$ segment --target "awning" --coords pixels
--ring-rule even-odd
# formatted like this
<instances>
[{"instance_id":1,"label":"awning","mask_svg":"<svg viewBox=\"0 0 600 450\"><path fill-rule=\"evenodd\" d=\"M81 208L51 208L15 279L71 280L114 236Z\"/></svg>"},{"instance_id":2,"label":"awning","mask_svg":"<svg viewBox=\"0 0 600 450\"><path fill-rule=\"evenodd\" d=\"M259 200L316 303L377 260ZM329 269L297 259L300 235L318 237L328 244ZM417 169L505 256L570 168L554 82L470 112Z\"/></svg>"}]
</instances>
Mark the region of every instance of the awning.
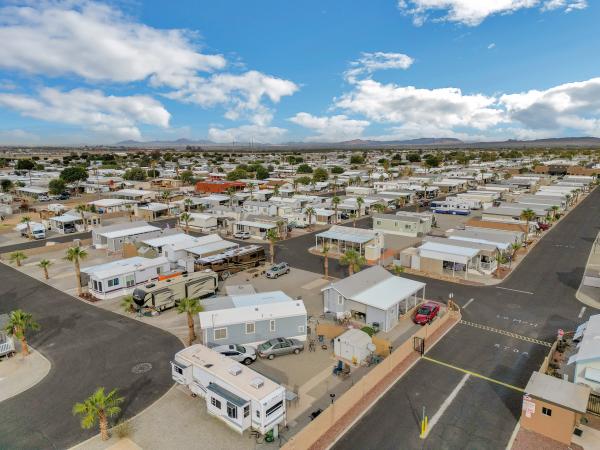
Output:
<instances>
[{"instance_id":1,"label":"awning","mask_svg":"<svg viewBox=\"0 0 600 450\"><path fill-rule=\"evenodd\" d=\"M239 407L242 407L249 403L249 402L234 394L222 387L214 383L210 382L207 388L207 390L214 393L220 397L233 404Z\"/></svg>"},{"instance_id":2,"label":"awning","mask_svg":"<svg viewBox=\"0 0 600 450\"><path fill-rule=\"evenodd\" d=\"M342 232L338 231L329 230L322 233L315 235L320 238L324 238L353 243L362 244L369 242L375 238L375 235L362 235Z\"/></svg>"}]
</instances>

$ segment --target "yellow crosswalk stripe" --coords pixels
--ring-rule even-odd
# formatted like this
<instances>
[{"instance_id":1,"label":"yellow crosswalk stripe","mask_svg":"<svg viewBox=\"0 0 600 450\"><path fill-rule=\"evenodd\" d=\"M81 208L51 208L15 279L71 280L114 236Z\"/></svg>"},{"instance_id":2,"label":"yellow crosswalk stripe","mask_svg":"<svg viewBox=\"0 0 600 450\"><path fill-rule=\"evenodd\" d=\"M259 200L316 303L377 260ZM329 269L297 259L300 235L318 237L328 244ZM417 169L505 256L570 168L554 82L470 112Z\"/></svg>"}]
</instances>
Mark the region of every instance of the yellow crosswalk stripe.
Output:
<instances>
[{"instance_id":1,"label":"yellow crosswalk stripe","mask_svg":"<svg viewBox=\"0 0 600 450\"><path fill-rule=\"evenodd\" d=\"M465 373L478 378L494 383L520 392L524 392L524 389L483 375L466 369L461 368L451 364L441 361L435 359L427 356L422 356L422 359L456 370L460 372Z\"/></svg>"},{"instance_id":2,"label":"yellow crosswalk stripe","mask_svg":"<svg viewBox=\"0 0 600 450\"><path fill-rule=\"evenodd\" d=\"M510 337L544 346L548 347L552 347L552 343L529 337L525 336L515 333L495 328L489 326L467 321L461 319L460 324L466 325L487 331L492 332Z\"/></svg>"}]
</instances>

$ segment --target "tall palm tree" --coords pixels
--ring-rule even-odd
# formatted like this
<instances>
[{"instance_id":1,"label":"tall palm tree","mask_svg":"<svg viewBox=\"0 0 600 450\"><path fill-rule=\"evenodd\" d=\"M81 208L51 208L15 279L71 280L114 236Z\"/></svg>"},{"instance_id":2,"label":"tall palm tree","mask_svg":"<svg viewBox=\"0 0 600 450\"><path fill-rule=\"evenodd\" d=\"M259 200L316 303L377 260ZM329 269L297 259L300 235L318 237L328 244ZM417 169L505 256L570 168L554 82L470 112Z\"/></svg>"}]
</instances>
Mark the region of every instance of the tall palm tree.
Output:
<instances>
[{"instance_id":1,"label":"tall palm tree","mask_svg":"<svg viewBox=\"0 0 600 450\"><path fill-rule=\"evenodd\" d=\"M184 313L187 315L188 329L188 345L191 346L196 337L195 331L194 316L203 310L202 306L197 299L188 298L186 297L179 301L177 305L177 311L180 315Z\"/></svg>"},{"instance_id":2,"label":"tall palm tree","mask_svg":"<svg viewBox=\"0 0 600 450\"><path fill-rule=\"evenodd\" d=\"M128 211L129 221L132 222L133 217L134 213L133 206L130 204L126 204L125 206Z\"/></svg>"},{"instance_id":3,"label":"tall palm tree","mask_svg":"<svg viewBox=\"0 0 600 450\"><path fill-rule=\"evenodd\" d=\"M373 210L378 213L382 213L385 212L386 208L383 204L379 203L377 203L372 206L372 208Z\"/></svg>"},{"instance_id":4,"label":"tall palm tree","mask_svg":"<svg viewBox=\"0 0 600 450\"><path fill-rule=\"evenodd\" d=\"M275 229L272 228L267 231L266 236L267 240L269 241L270 251L271 264L274 264L275 258L275 243L279 238L279 237Z\"/></svg>"},{"instance_id":5,"label":"tall palm tree","mask_svg":"<svg viewBox=\"0 0 600 450\"><path fill-rule=\"evenodd\" d=\"M515 258L517 252L522 246L522 244L518 242L513 242L511 245L511 250L510 267L512 264L512 262Z\"/></svg>"},{"instance_id":6,"label":"tall palm tree","mask_svg":"<svg viewBox=\"0 0 600 450\"><path fill-rule=\"evenodd\" d=\"M232 207L233 205L233 201L235 194L235 189L231 187L229 187L226 191L226 192L229 197L229 206Z\"/></svg>"},{"instance_id":7,"label":"tall palm tree","mask_svg":"<svg viewBox=\"0 0 600 450\"><path fill-rule=\"evenodd\" d=\"M363 198L359 196L359 197L356 198L356 202L358 207L357 215L359 216L361 215L361 211L362 207L363 206L365 202Z\"/></svg>"},{"instance_id":8,"label":"tall palm tree","mask_svg":"<svg viewBox=\"0 0 600 450\"><path fill-rule=\"evenodd\" d=\"M9 257L9 260L11 263L14 262L18 268L21 266L22 261L23 261L28 258L27 257L25 253L21 251L16 251L11 253Z\"/></svg>"},{"instance_id":9,"label":"tall palm tree","mask_svg":"<svg viewBox=\"0 0 600 450\"><path fill-rule=\"evenodd\" d=\"M20 221L21 223L25 223L27 227L27 237L30 238L32 237L31 222L31 218L28 216L23 216Z\"/></svg>"},{"instance_id":10,"label":"tall palm tree","mask_svg":"<svg viewBox=\"0 0 600 450\"><path fill-rule=\"evenodd\" d=\"M554 205L551 207L552 215L552 220L554 221L556 220L556 216L560 208L556 205Z\"/></svg>"},{"instance_id":11,"label":"tall palm tree","mask_svg":"<svg viewBox=\"0 0 600 450\"><path fill-rule=\"evenodd\" d=\"M526 221L526 230L525 243L526 245L528 240L529 234L529 225L531 221L535 219L536 215L534 211L528 208L521 212L520 217L521 219Z\"/></svg>"},{"instance_id":12,"label":"tall palm tree","mask_svg":"<svg viewBox=\"0 0 600 450\"><path fill-rule=\"evenodd\" d=\"M88 257L88 252L82 248L78 246L74 246L67 249L66 254L64 259L74 264L76 278L77 280L78 295L81 296L82 294L82 290L80 270L80 262Z\"/></svg>"},{"instance_id":13,"label":"tall palm tree","mask_svg":"<svg viewBox=\"0 0 600 450\"><path fill-rule=\"evenodd\" d=\"M323 254L324 262L324 274L325 278L329 278L328 272L328 268L329 264L328 263L330 247L326 244L323 244L321 251L322 256Z\"/></svg>"},{"instance_id":14,"label":"tall palm tree","mask_svg":"<svg viewBox=\"0 0 600 450\"><path fill-rule=\"evenodd\" d=\"M334 196L331 201L331 202L334 207L335 219L335 223L338 223L338 208L341 201L340 197L336 196Z\"/></svg>"},{"instance_id":15,"label":"tall palm tree","mask_svg":"<svg viewBox=\"0 0 600 450\"><path fill-rule=\"evenodd\" d=\"M87 232L87 225L85 215L85 213L88 209L87 205L83 204L80 204L75 207L75 210L80 214L83 224L84 228L84 232Z\"/></svg>"},{"instance_id":16,"label":"tall palm tree","mask_svg":"<svg viewBox=\"0 0 600 450\"><path fill-rule=\"evenodd\" d=\"M43 259L39 261L38 266L39 267L43 270L44 276L44 277L47 281L49 278L48 268L53 264L50 260L46 259Z\"/></svg>"},{"instance_id":17,"label":"tall palm tree","mask_svg":"<svg viewBox=\"0 0 600 450\"><path fill-rule=\"evenodd\" d=\"M254 199L253 194L254 196L253 189L253 184L251 183L247 183L246 187L249 189L250 193L250 197L249 198L251 202Z\"/></svg>"},{"instance_id":18,"label":"tall palm tree","mask_svg":"<svg viewBox=\"0 0 600 450\"><path fill-rule=\"evenodd\" d=\"M285 220L279 219L276 223L279 236L281 237L287 237L287 228ZM284 236L284 232L283 234L284 227L286 231Z\"/></svg>"},{"instance_id":19,"label":"tall palm tree","mask_svg":"<svg viewBox=\"0 0 600 450\"><path fill-rule=\"evenodd\" d=\"M334 175L333 178L333 191L334 197L337 193L337 187L338 175Z\"/></svg>"},{"instance_id":20,"label":"tall palm tree","mask_svg":"<svg viewBox=\"0 0 600 450\"><path fill-rule=\"evenodd\" d=\"M192 199L188 198L186 198L183 203L184 203L184 208L186 212L189 212L193 203Z\"/></svg>"},{"instance_id":21,"label":"tall palm tree","mask_svg":"<svg viewBox=\"0 0 600 450\"><path fill-rule=\"evenodd\" d=\"M164 202L166 202L167 206L167 214L170 214L170 199L171 195L169 191L166 190L161 193L161 197Z\"/></svg>"},{"instance_id":22,"label":"tall palm tree","mask_svg":"<svg viewBox=\"0 0 600 450\"><path fill-rule=\"evenodd\" d=\"M7 324L5 330L8 335L13 336L20 340L22 349L23 356L27 356L29 353L29 348L26 337L26 332L29 330L35 330L39 329L39 324L33 320L32 315L18 308L17 310L11 311L9 315L9 319Z\"/></svg>"},{"instance_id":23,"label":"tall palm tree","mask_svg":"<svg viewBox=\"0 0 600 450\"><path fill-rule=\"evenodd\" d=\"M366 259L360 253L353 249L348 249L342 256L340 259L340 264L348 266L349 277L350 276L359 271L366 263Z\"/></svg>"},{"instance_id":24,"label":"tall palm tree","mask_svg":"<svg viewBox=\"0 0 600 450\"><path fill-rule=\"evenodd\" d=\"M192 218L192 217L189 213L185 212L182 212L179 218L180 222L184 222L185 224L186 233L189 234L189 222Z\"/></svg>"},{"instance_id":25,"label":"tall palm tree","mask_svg":"<svg viewBox=\"0 0 600 450\"><path fill-rule=\"evenodd\" d=\"M90 396L80 403L76 403L73 407L73 414L81 416L81 427L88 430L98 423L100 429L101 439L105 441L109 439L108 422L108 418L118 415L121 411L120 404L124 402L124 397L117 396L117 389L114 389L105 395L105 389L101 386Z\"/></svg>"},{"instance_id":26,"label":"tall palm tree","mask_svg":"<svg viewBox=\"0 0 600 450\"><path fill-rule=\"evenodd\" d=\"M312 230L312 218L316 213L315 209L312 207L308 207L307 209L306 207L305 214L307 215L308 219L308 226L309 230Z\"/></svg>"}]
</instances>

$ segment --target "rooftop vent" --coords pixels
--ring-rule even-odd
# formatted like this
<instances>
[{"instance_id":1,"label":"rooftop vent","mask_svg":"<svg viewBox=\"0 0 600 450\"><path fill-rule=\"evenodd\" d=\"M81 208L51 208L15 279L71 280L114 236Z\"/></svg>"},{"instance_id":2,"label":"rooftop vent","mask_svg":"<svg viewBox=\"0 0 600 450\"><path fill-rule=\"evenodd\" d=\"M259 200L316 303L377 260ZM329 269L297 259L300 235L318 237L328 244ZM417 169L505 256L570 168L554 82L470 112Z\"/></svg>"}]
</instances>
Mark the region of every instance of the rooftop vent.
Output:
<instances>
[{"instance_id":1,"label":"rooftop vent","mask_svg":"<svg viewBox=\"0 0 600 450\"><path fill-rule=\"evenodd\" d=\"M206 368L211 368L213 365L214 364L208 363L203 366Z\"/></svg>"},{"instance_id":2,"label":"rooftop vent","mask_svg":"<svg viewBox=\"0 0 600 450\"><path fill-rule=\"evenodd\" d=\"M250 385L256 389L257 389L261 388L264 384L264 380L260 377L255 377L255 378L251 380Z\"/></svg>"},{"instance_id":3,"label":"rooftop vent","mask_svg":"<svg viewBox=\"0 0 600 450\"><path fill-rule=\"evenodd\" d=\"M229 368L228 370L231 375L235 376L239 375L242 371L242 368L238 365L234 365L230 367Z\"/></svg>"}]
</instances>

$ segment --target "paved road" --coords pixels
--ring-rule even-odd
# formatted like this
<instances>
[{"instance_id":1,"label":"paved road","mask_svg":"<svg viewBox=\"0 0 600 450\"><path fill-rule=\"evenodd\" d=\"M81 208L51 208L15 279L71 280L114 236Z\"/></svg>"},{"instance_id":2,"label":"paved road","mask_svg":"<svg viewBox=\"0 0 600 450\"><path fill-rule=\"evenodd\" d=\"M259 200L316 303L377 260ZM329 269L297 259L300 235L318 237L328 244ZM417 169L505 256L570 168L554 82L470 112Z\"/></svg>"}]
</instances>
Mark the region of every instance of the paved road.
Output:
<instances>
[{"instance_id":1,"label":"paved road","mask_svg":"<svg viewBox=\"0 0 600 450\"><path fill-rule=\"evenodd\" d=\"M553 341L558 328L571 329L598 311L589 309L579 318L582 305L575 298L591 246L600 228L600 190L598 189L548 233L504 283L493 287L476 287L459 285L427 279L427 297L446 301L449 292L453 292L455 300L462 305L469 304L463 311L463 320L487 327L481 328L466 324L458 324L427 354L430 358L455 366L451 368L422 359L335 445L334 449L394 449L401 448L454 449L458 448L504 449L520 415L521 392L470 375L426 439L419 439L419 418L424 405L431 418L465 375L461 368L520 388L524 387L532 372L538 368L549 348L526 339L533 338L543 341Z\"/></svg>"},{"instance_id":2,"label":"paved road","mask_svg":"<svg viewBox=\"0 0 600 450\"><path fill-rule=\"evenodd\" d=\"M108 389L117 388L126 398L122 416L129 418L151 404L172 386L169 362L182 345L176 337L159 329L87 304L0 263L0 314L20 307L32 313L42 328L33 334L30 341L52 364L51 372L36 386L17 396L0 403L0 449L60 449L67 448L94 435L96 430L85 431L80 428L78 419L72 416L71 410L75 402L83 400L99 386L104 386ZM151 370L144 373L132 373L133 366L140 363L151 363Z\"/></svg>"}]
</instances>

